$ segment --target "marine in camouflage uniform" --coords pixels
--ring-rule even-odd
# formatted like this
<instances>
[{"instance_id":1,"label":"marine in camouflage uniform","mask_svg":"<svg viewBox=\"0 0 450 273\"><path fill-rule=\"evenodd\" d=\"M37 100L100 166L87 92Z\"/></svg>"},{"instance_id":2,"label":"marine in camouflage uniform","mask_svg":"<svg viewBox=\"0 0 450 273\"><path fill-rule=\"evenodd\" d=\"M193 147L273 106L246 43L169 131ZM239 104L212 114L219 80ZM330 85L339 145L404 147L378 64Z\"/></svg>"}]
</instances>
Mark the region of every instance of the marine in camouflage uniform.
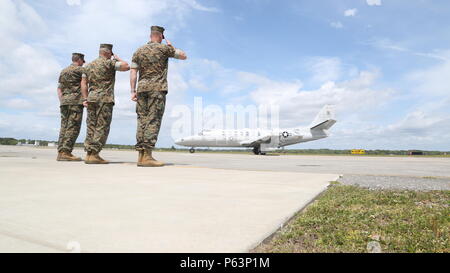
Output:
<instances>
[{"instance_id":1,"label":"marine in camouflage uniform","mask_svg":"<svg viewBox=\"0 0 450 273\"><path fill-rule=\"evenodd\" d=\"M106 164L109 163L98 155L106 143L110 130L110 126L112 118L114 103L114 90L116 71L125 71L129 70L128 64L115 55L111 59L113 45L109 44L101 44L99 57L86 66L86 71L89 88L89 94L87 99L88 105L87 110L88 114L87 119L87 134L85 142L85 148L87 155L85 162L88 164Z\"/></svg>"},{"instance_id":2,"label":"marine in camouflage uniform","mask_svg":"<svg viewBox=\"0 0 450 273\"><path fill-rule=\"evenodd\" d=\"M131 78L132 99L137 102L136 108L137 118L137 132L136 136L137 140L136 148L139 152L138 166L152 167L157 166L164 166L162 162L157 161L153 158L151 153L154 148L157 141L164 112L165 111L166 97L168 90L167 76L168 72L168 58L186 59L185 53L179 49L175 49L168 40L166 45L160 43L164 37L164 28L157 26L151 26L151 41L137 50L133 55L131 67L132 71ZM139 73L138 89L136 93L135 86L137 73Z\"/></svg>"},{"instance_id":3,"label":"marine in camouflage uniform","mask_svg":"<svg viewBox=\"0 0 450 273\"><path fill-rule=\"evenodd\" d=\"M82 95L82 80L85 75L83 65L85 63L83 54L79 53L72 53L72 60L73 63L61 71L59 78L58 93L60 101L61 123L58 145L58 161L81 161L81 158L73 156L72 154L73 149L80 132L83 114L83 96L85 100L86 93L85 89Z\"/></svg>"}]
</instances>

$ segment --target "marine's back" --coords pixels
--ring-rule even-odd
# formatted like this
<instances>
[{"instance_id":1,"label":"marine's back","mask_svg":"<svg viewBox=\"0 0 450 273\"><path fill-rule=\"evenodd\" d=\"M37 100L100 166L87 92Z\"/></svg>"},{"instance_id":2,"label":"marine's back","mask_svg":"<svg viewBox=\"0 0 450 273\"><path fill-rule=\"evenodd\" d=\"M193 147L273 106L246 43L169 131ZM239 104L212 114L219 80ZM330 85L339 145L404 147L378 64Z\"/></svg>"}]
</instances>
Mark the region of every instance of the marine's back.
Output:
<instances>
[{"instance_id":1,"label":"marine's back","mask_svg":"<svg viewBox=\"0 0 450 273\"><path fill-rule=\"evenodd\" d=\"M168 58L175 56L175 49L171 46L154 42L150 42L137 50L133 56L132 64L132 68L137 68L139 72L138 92L153 91L167 91L168 89L167 79L168 69Z\"/></svg>"}]
</instances>

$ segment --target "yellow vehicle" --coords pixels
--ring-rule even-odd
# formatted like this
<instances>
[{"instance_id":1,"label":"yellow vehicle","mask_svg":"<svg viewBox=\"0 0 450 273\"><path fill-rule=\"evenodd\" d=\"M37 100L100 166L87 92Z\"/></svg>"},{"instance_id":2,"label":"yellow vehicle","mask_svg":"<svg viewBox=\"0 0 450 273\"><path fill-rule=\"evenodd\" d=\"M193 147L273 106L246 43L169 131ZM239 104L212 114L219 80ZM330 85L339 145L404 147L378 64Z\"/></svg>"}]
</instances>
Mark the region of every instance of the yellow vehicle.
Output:
<instances>
[{"instance_id":1,"label":"yellow vehicle","mask_svg":"<svg viewBox=\"0 0 450 273\"><path fill-rule=\"evenodd\" d=\"M356 155L362 155L366 154L366 151L362 149L355 149L351 151L351 154Z\"/></svg>"}]
</instances>

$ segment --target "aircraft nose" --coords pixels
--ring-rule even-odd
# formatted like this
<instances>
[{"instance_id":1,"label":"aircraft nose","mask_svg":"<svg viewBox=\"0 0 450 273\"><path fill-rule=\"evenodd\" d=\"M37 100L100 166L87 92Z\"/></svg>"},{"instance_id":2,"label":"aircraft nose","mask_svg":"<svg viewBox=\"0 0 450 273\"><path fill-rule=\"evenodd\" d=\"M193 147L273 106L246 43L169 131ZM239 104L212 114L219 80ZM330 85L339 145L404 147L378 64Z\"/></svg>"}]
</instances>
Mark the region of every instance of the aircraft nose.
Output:
<instances>
[{"instance_id":1,"label":"aircraft nose","mask_svg":"<svg viewBox=\"0 0 450 273\"><path fill-rule=\"evenodd\" d=\"M181 145L183 144L185 140L182 138L178 139L174 142L176 143L174 144Z\"/></svg>"}]
</instances>

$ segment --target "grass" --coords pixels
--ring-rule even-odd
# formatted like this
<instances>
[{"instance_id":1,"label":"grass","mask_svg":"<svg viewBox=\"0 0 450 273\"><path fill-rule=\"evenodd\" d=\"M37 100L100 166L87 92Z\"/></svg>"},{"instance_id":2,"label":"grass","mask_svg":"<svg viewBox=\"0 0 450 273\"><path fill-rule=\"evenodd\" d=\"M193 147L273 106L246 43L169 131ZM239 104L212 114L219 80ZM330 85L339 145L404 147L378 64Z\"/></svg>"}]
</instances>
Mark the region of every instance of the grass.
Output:
<instances>
[{"instance_id":1,"label":"grass","mask_svg":"<svg viewBox=\"0 0 450 273\"><path fill-rule=\"evenodd\" d=\"M427 192L405 191L371 190L353 186L343 186L335 183L311 205L305 210L297 215L283 228L270 239L252 251L258 253L276 252L289 253L302 253L331 252L360 253L367 252L367 244L371 241L378 241L384 253L422 253L450 252L450 191L433 191Z\"/></svg>"}]
</instances>

